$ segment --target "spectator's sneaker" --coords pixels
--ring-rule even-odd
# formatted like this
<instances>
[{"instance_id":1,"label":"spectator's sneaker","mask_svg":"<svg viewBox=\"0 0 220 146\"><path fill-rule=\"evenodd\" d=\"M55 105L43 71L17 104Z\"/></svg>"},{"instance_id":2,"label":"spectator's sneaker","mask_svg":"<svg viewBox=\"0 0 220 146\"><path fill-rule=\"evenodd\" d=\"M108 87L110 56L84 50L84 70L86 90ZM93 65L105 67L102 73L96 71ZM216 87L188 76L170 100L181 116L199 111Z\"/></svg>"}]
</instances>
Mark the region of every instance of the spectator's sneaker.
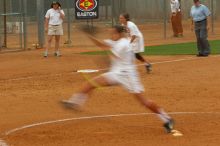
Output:
<instances>
[{"instance_id":1,"label":"spectator's sneaker","mask_svg":"<svg viewBox=\"0 0 220 146\"><path fill-rule=\"evenodd\" d=\"M62 54L58 51L54 53L54 56L60 57L61 55Z\"/></svg>"},{"instance_id":2,"label":"spectator's sneaker","mask_svg":"<svg viewBox=\"0 0 220 146\"><path fill-rule=\"evenodd\" d=\"M146 65L147 74L148 72L149 74L152 70L152 66L153 65L150 64Z\"/></svg>"},{"instance_id":3,"label":"spectator's sneaker","mask_svg":"<svg viewBox=\"0 0 220 146\"><path fill-rule=\"evenodd\" d=\"M163 125L167 133L171 133L174 127L174 122L171 118L168 122Z\"/></svg>"},{"instance_id":4,"label":"spectator's sneaker","mask_svg":"<svg viewBox=\"0 0 220 146\"><path fill-rule=\"evenodd\" d=\"M44 55L45 58L48 57L48 52L46 51L45 50Z\"/></svg>"}]
</instances>

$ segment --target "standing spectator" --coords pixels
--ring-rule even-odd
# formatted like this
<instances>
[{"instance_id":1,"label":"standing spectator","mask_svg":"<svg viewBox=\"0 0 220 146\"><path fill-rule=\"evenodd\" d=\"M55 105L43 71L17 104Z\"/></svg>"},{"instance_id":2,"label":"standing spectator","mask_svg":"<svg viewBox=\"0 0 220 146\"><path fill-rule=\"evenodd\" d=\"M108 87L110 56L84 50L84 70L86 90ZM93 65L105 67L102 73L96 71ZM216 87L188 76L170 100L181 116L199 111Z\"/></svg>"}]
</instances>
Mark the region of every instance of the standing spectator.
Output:
<instances>
[{"instance_id":1,"label":"standing spectator","mask_svg":"<svg viewBox=\"0 0 220 146\"><path fill-rule=\"evenodd\" d=\"M192 6L191 10L192 24L191 30L195 30L196 37L197 39L198 57L205 57L209 55L210 53L210 46L208 40L207 41L209 27L209 23L208 18L211 14L210 10L205 6L206 5L201 4L200 0L193 0L194 2L194 6Z\"/></svg>"},{"instance_id":2,"label":"standing spectator","mask_svg":"<svg viewBox=\"0 0 220 146\"><path fill-rule=\"evenodd\" d=\"M58 57L61 56L60 51L60 36L63 35L63 28L62 24L65 16L64 12L61 8L61 4L58 2L53 2L51 5L51 9L48 10L45 16L45 30L48 34L47 45L46 49L44 53L44 57L48 57L48 51L51 47L51 44L53 36L55 36L55 51L54 55Z\"/></svg>"},{"instance_id":3,"label":"standing spectator","mask_svg":"<svg viewBox=\"0 0 220 146\"><path fill-rule=\"evenodd\" d=\"M173 36L176 37L182 37L183 35L182 19L182 14L180 6L180 1L178 0L170 0L171 10L172 14L171 15L171 19L173 32Z\"/></svg>"}]
</instances>

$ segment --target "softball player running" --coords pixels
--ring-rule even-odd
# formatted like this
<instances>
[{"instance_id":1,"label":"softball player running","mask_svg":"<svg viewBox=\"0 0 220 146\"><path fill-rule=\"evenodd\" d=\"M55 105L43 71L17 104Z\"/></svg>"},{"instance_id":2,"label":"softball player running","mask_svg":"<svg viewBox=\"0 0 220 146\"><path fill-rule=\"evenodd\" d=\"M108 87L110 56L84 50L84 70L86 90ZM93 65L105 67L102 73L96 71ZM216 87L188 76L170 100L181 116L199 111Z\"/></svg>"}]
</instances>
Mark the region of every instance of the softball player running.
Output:
<instances>
[{"instance_id":1,"label":"softball player running","mask_svg":"<svg viewBox=\"0 0 220 146\"><path fill-rule=\"evenodd\" d=\"M167 114L159 107L153 102L145 98L143 92L144 92L144 88L139 79L138 74L136 70L136 66L134 62L135 59L134 54L130 46L130 41L125 35L126 29L122 26L118 25L113 28L112 33L112 39L102 42L92 37L89 38L98 46L106 50L111 48L111 57L112 63L110 71L92 79L91 82L86 85L81 91L76 94L74 94L71 98L67 100L63 100L62 103L66 106L75 109L82 107L88 97L88 93L99 86L108 86L121 85L136 97L136 99L140 102L147 108L158 115L159 117L164 123L165 130L169 133L173 130L173 121L169 115ZM93 82L94 84L90 83Z\"/></svg>"},{"instance_id":2,"label":"softball player running","mask_svg":"<svg viewBox=\"0 0 220 146\"><path fill-rule=\"evenodd\" d=\"M127 27L127 29L128 35L130 39L130 43L137 59L146 64L146 69L149 74L152 70L152 65L147 61L139 54L142 52L144 52L144 47L145 49L144 43L144 39L142 34L138 28L134 23L130 21L130 17L128 13L124 13L119 16L119 20L122 25Z\"/></svg>"}]
</instances>

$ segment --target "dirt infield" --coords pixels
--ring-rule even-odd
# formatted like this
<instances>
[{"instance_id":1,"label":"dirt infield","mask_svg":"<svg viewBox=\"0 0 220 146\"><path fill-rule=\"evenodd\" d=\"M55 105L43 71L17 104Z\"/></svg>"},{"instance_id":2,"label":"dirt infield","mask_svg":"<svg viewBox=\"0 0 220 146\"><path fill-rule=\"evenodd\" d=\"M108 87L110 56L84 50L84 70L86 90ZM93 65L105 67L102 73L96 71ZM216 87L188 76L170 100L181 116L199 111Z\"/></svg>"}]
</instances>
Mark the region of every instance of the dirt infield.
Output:
<instances>
[{"instance_id":1,"label":"dirt infield","mask_svg":"<svg viewBox=\"0 0 220 146\"><path fill-rule=\"evenodd\" d=\"M115 117L98 118L75 120L51 124L47 124L17 131L6 136L5 133L12 129L36 123L78 117L102 115L112 115L149 112L139 105L135 99L123 89L119 87L108 88L104 88L94 91L87 103L84 110L80 112L76 112L63 108L58 102L69 97L81 87L85 81L82 75L70 72L76 69L86 69L90 68L95 69L98 67L94 60L103 58L99 56L90 56L75 54L75 51L70 49L64 49L62 58L56 58L52 56L46 59L41 57L42 50L38 50L25 52L6 54L0 54L0 95L1 99L0 104L0 139L4 140L11 146L69 146L92 145L99 146L103 145L116 146L168 146L172 145L185 146L218 146L220 142L219 136L220 134L220 95L219 91L220 79L219 77L220 71L218 63L220 60L220 56L213 56L206 58L197 58L193 56L149 56L148 59L152 62L162 62L170 60L187 59L185 60L167 63L155 64L151 75L146 74L143 67L139 67L139 71L144 85L146 89L146 97L155 101L169 112L187 112L172 115L176 122L176 128L183 133L183 137L176 137L166 134L156 116L152 115L119 116ZM97 75L93 73L90 77Z\"/></svg>"}]
</instances>

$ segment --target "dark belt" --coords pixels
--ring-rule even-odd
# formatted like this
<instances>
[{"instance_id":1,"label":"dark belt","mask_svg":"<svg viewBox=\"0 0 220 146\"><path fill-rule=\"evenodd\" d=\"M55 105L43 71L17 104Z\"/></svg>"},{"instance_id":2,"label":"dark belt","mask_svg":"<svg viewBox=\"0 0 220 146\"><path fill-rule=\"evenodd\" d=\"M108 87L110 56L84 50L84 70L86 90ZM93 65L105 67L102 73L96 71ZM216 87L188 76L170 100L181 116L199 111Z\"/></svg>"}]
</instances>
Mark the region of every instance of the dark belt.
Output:
<instances>
[{"instance_id":1,"label":"dark belt","mask_svg":"<svg viewBox=\"0 0 220 146\"><path fill-rule=\"evenodd\" d=\"M203 19L205 20L197 21L194 23L199 23L207 20L208 19Z\"/></svg>"},{"instance_id":2,"label":"dark belt","mask_svg":"<svg viewBox=\"0 0 220 146\"><path fill-rule=\"evenodd\" d=\"M54 26L60 26L58 25L51 25Z\"/></svg>"}]
</instances>

